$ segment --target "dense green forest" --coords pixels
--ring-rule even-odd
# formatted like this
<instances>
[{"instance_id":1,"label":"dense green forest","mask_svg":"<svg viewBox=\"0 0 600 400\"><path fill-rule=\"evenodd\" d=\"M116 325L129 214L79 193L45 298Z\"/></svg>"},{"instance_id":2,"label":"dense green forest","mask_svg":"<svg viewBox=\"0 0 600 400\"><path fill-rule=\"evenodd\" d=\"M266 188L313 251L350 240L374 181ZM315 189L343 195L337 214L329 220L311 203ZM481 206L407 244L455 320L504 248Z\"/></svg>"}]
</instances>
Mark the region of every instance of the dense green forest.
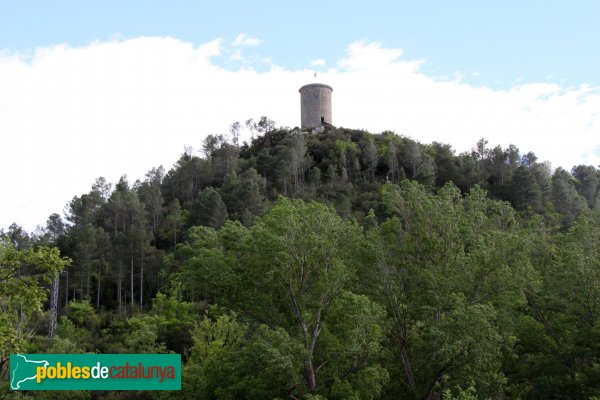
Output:
<instances>
[{"instance_id":1,"label":"dense green forest","mask_svg":"<svg viewBox=\"0 0 600 400\"><path fill-rule=\"evenodd\" d=\"M11 398L116 399L587 399L600 398L600 172L593 165L553 170L531 152L522 154L517 147L491 147L481 139L470 152L458 154L446 143L423 144L387 131L379 134L328 126L314 133L279 127L264 117L246 124L253 137L250 143L239 144L241 124L233 124L228 135L208 135L199 154L187 148L171 169L152 168L143 180L130 182L124 176L114 186L99 177L89 192L70 200L63 216L52 214L44 227L29 235L15 223L0 234L0 391ZM8 355L15 352L40 353L181 353L183 362L182 392L122 392L8 393Z\"/></svg>"}]
</instances>

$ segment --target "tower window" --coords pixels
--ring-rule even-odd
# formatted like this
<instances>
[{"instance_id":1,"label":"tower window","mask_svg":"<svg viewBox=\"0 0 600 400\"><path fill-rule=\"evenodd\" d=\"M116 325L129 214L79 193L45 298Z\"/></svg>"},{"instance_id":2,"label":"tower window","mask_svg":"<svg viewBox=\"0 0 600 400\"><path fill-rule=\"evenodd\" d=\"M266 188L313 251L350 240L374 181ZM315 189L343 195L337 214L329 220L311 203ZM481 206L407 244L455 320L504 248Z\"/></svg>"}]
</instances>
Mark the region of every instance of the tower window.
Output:
<instances>
[{"instance_id":1,"label":"tower window","mask_svg":"<svg viewBox=\"0 0 600 400\"><path fill-rule=\"evenodd\" d=\"M321 123L325 123L324 117L321 117Z\"/></svg>"}]
</instances>

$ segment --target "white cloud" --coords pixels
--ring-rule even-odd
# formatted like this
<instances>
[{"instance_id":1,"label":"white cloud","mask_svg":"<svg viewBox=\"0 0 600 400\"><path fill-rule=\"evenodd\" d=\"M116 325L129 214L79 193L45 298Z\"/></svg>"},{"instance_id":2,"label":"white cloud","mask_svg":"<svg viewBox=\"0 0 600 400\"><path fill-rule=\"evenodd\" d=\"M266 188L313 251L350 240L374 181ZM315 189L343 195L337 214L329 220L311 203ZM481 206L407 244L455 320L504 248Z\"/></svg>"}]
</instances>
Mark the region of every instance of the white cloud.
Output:
<instances>
[{"instance_id":1,"label":"white cloud","mask_svg":"<svg viewBox=\"0 0 600 400\"><path fill-rule=\"evenodd\" d=\"M324 59L318 58L320 59L316 59L310 62L310 66L317 67L321 67L325 66L326 62Z\"/></svg>"},{"instance_id":2,"label":"white cloud","mask_svg":"<svg viewBox=\"0 0 600 400\"><path fill-rule=\"evenodd\" d=\"M213 58L231 53L219 39L199 46L171 38L141 37L135 39L94 43L81 49L58 46L39 49L29 58L6 52L0 54L0 181L4 190L0 200L0 228L15 221L30 230L43 223L51 212L59 212L72 197L88 191L95 178L102 175L114 183L121 174L127 174L131 181L143 177L146 171L161 164L170 169L187 144L199 149L206 134L225 133L232 122L265 115L282 125L295 126L299 124L299 87L313 79L309 69L292 71L277 66L260 73L250 69L231 71L217 65ZM376 44L360 42L350 45L347 57L338 62L339 67L320 72L317 79L333 86L333 123L338 126L367 129L373 132L392 130L424 142L438 141L452 144L457 151L469 150L483 136L493 145L516 144L522 152L532 150L542 159L567 168L580 163L598 165L600 160L596 152L600 143L600 95L595 87L563 87L556 84L519 84L505 91L473 86L456 79L444 82L419 71L420 61L402 60L400 50L383 48Z\"/></svg>"},{"instance_id":3,"label":"white cloud","mask_svg":"<svg viewBox=\"0 0 600 400\"><path fill-rule=\"evenodd\" d=\"M243 46L252 47L259 46L262 42L262 40L255 38L250 37L245 33L240 33L231 44L235 47Z\"/></svg>"},{"instance_id":4,"label":"white cloud","mask_svg":"<svg viewBox=\"0 0 600 400\"><path fill-rule=\"evenodd\" d=\"M402 49L388 49L382 48L380 44L376 43L370 43L362 41L358 41L351 44L348 49L348 57L339 61L339 65L348 71L354 71L379 70L389 68L395 65L411 65L416 69L420 63L416 63L398 62L402 54Z\"/></svg>"}]
</instances>

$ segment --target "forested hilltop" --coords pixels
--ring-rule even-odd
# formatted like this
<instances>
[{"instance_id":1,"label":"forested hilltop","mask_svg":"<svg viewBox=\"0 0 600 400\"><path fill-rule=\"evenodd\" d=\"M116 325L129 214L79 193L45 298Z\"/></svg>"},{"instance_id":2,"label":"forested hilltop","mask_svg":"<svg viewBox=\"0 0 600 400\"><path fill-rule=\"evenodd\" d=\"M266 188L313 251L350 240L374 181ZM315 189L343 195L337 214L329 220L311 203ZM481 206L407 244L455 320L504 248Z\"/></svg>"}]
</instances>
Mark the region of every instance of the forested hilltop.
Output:
<instances>
[{"instance_id":1,"label":"forested hilltop","mask_svg":"<svg viewBox=\"0 0 600 400\"><path fill-rule=\"evenodd\" d=\"M390 132L377 133L326 126L312 133L278 127L265 117L246 123L253 136L250 144L239 144L241 124L233 124L228 135L208 135L199 154L187 148L171 169L151 168L143 181L128 182L126 176L114 185L99 177L89 192L70 200L63 216L52 214L44 227L29 235L15 224L0 233L0 393L8 393L8 359L9 353L182 353L182 392L85 392L9 393L9 398L122 399L600 399L600 171L590 165L552 171L549 164L511 145L505 149L480 140L470 152L458 154L446 143L422 144Z\"/></svg>"}]
</instances>

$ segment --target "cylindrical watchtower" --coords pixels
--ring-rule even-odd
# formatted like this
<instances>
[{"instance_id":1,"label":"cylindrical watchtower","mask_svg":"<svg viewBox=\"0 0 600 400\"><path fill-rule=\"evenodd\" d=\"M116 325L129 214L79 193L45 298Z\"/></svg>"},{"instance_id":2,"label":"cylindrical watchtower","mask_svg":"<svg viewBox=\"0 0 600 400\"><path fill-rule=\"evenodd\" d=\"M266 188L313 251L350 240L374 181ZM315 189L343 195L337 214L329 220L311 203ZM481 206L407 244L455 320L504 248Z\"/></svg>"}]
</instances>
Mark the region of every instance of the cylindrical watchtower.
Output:
<instances>
[{"instance_id":1,"label":"cylindrical watchtower","mask_svg":"<svg viewBox=\"0 0 600 400\"><path fill-rule=\"evenodd\" d=\"M328 85L317 83L304 85L299 90L301 97L301 128L308 128L320 126L323 124L332 124L332 112L331 97L333 89Z\"/></svg>"}]
</instances>

